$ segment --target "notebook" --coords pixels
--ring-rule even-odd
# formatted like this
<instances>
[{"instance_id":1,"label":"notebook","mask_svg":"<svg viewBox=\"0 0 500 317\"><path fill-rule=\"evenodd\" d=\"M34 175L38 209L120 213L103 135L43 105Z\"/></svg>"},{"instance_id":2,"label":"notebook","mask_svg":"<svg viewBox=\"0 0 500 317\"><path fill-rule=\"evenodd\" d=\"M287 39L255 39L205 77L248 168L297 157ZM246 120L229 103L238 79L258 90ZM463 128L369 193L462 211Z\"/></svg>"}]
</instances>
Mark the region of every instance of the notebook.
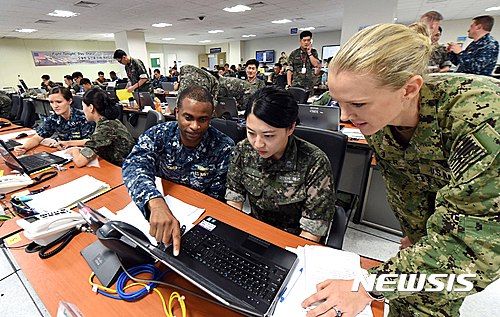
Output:
<instances>
[{"instance_id":1,"label":"notebook","mask_svg":"<svg viewBox=\"0 0 500 317\"><path fill-rule=\"evenodd\" d=\"M339 122L340 110L338 107L330 106L321 106L311 105L299 104L299 111L298 115L301 125L330 130L334 131L338 131L339 127Z\"/></svg>"},{"instance_id":2,"label":"notebook","mask_svg":"<svg viewBox=\"0 0 500 317\"><path fill-rule=\"evenodd\" d=\"M280 296L283 291L297 263L297 255L293 253L245 232L212 217L208 216L182 236L180 254L175 258L172 253L172 245L165 250L152 245L145 241L137 238L117 226L112 227L136 244L149 254L228 307L246 314L256 316L271 316Z\"/></svg>"},{"instance_id":3,"label":"notebook","mask_svg":"<svg viewBox=\"0 0 500 317\"><path fill-rule=\"evenodd\" d=\"M177 104L177 97L165 97L166 103L167 101L168 106L170 109L171 113L174 113L174 110Z\"/></svg>"},{"instance_id":4,"label":"notebook","mask_svg":"<svg viewBox=\"0 0 500 317\"><path fill-rule=\"evenodd\" d=\"M42 152L31 155L27 155L19 158L14 155L9 149L7 144L2 140L0 140L0 154L5 164L11 168L27 174L32 174L45 168L49 167L54 164L64 164L69 162L69 160L46 152Z\"/></svg>"},{"instance_id":5,"label":"notebook","mask_svg":"<svg viewBox=\"0 0 500 317\"><path fill-rule=\"evenodd\" d=\"M174 91L174 87L175 83L173 82L161 82L162 87L164 91L171 92L169 91Z\"/></svg>"},{"instance_id":6,"label":"notebook","mask_svg":"<svg viewBox=\"0 0 500 317\"><path fill-rule=\"evenodd\" d=\"M132 93L134 98L138 104L140 108L145 108L143 107L149 106L154 109L155 109L155 105L152 97L150 93L148 92L134 92Z\"/></svg>"}]
</instances>

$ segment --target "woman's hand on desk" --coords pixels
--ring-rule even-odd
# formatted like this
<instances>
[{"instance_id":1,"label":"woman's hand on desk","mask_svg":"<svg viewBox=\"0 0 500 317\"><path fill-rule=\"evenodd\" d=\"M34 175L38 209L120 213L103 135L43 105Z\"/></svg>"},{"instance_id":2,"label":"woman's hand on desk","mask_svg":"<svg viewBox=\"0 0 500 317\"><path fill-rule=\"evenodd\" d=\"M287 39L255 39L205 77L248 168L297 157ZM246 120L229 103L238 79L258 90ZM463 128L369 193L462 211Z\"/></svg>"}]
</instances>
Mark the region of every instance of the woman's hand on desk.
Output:
<instances>
[{"instance_id":1,"label":"woman's hand on desk","mask_svg":"<svg viewBox=\"0 0 500 317\"><path fill-rule=\"evenodd\" d=\"M20 155L25 154L28 149L23 145L15 146L13 150L16 155Z\"/></svg>"},{"instance_id":2,"label":"woman's hand on desk","mask_svg":"<svg viewBox=\"0 0 500 317\"><path fill-rule=\"evenodd\" d=\"M179 254L181 237L180 225L176 218L172 214L163 198L155 198L150 200L147 204L150 211L150 234L159 242L163 242L166 246L173 242L173 253L175 257Z\"/></svg>"},{"instance_id":3,"label":"woman's hand on desk","mask_svg":"<svg viewBox=\"0 0 500 317\"><path fill-rule=\"evenodd\" d=\"M316 285L317 292L303 301L302 308L315 307L306 313L306 317L323 316L330 316L334 317L340 315L336 312L340 312L342 317L351 317L355 316L364 309L372 300L368 294L360 284L358 291L354 293L351 289L354 280L332 280L330 279Z\"/></svg>"},{"instance_id":4,"label":"woman's hand on desk","mask_svg":"<svg viewBox=\"0 0 500 317\"><path fill-rule=\"evenodd\" d=\"M60 150L63 150L68 148L69 147L70 147L69 141L59 141L54 144L54 147L56 147Z\"/></svg>"}]
</instances>

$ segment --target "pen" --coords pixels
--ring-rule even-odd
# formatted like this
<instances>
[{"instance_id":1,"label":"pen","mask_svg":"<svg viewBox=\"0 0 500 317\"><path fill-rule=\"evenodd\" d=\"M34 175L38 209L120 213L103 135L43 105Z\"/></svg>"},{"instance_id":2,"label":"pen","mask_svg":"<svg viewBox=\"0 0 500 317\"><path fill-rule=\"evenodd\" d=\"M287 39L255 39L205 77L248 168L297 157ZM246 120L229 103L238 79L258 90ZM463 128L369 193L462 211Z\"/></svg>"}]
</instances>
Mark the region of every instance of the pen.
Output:
<instances>
[{"instance_id":1,"label":"pen","mask_svg":"<svg viewBox=\"0 0 500 317\"><path fill-rule=\"evenodd\" d=\"M282 302L284 301L291 291L291 290L295 285L299 279L303 271L303 268L300 268L299 273L298 273L293 281L289 281L289 282L283 291L279 301Z\"/></svg>"},{"instance_id":2,"label":"pen","mask_svg":"<svg viewBox=\"0 0 500 317\"><path fill-rule=\"evenodd\" d=\"M44 186L39 189L34 190L30 191L28 195L31 195L40 193L44 191L48 188L50 187L50 185L46 185Z\"/></svg>"}]
</instances>

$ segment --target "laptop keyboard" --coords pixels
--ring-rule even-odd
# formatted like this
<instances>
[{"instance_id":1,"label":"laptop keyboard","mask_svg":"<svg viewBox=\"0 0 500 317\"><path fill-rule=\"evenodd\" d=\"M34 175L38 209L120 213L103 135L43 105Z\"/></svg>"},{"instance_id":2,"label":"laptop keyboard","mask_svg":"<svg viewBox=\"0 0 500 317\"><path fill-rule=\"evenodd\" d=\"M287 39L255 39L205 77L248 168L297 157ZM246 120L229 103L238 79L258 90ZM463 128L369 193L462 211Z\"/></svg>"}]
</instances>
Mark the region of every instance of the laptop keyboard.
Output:
<instances>
[{"instance_id":1,"label":"laptop keyboard","mask_svg":"<svg viewBox=\"0 0 500 317\"><path fill-rule=\"evenodd\" d=\"M272 268L265 264L256 262L251 260L246 256L233 249L226 243L224 239L212 234L207 234L195 227L184 237L181 250L191 257L202 263L220 275L230 280L253 294L261 299L269 302L273 300L279 287L285 277L284 271L276 267Z\"/></svg>"},{"instance_id":2,"label":"laptop keyboard","mask_svg":"<svg viewBox=\"0 0 500 317\"><path fill-rule=\"evenodd\" d=\"M24 156L22 162L25 167L29 170L35 169L47 163L47 161L38 157L34 156L26 156L25 158Z\"/></svg>"}]
</instances>

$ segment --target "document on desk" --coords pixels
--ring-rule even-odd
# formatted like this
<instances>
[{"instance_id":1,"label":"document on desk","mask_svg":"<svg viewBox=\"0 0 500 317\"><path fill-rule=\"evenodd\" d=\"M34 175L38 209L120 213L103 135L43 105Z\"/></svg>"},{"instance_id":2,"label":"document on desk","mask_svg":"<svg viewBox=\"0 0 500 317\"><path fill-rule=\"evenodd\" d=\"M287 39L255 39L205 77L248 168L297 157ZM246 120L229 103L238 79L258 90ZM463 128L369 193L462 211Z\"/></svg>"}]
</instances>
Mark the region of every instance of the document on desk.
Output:
<instances>
[{"instance_id":1,"label":"document on desk","mask_svg":"<svg viewBox=\"0 0 500 317\"><path fill-rule=\"evenodd\" d=\"M189 231L194 226L194 222L203 214L205 210L188 204L174 197L168 195L164 197L170 210L179 222L181 227L185 226L185 232ZM149 234L150 225L134 202L130 202L124 209L116 212L116 215L110 212L104 212L104 215L110 219L122 221L131 224L143 232L149 239L152 244L157 245L156 239Z\"/></svg>"},{"instance_id":2,"label":"document on desk","mask_svg":"<svg viewBox=\"0 0 500 317\"><path fill-rule=\"evenodd\" d=\"M75 148L78 149L82 149L82 147L70 147L70 148L50 153L57 156L58 156L71 161L73 160L73 158L71 154L67 153L67 150ZM88 162L85 166L90 167L100 167L100 165L97 157L94 158L94 159Z\"/></svg>"},{"instance_id":3,"label":"document on desk","mask_svg":"<svg viewBox=\"0 0 500 317\"><path fill-rule=\"evenodd\" d=\"M26 203L38 212L41 213L56 211L61 208L73 208L79 200L80 201L85 202L111 189L110 186L106 183L88 175L86 175L67 183L30 196L32 200Z\"/></svg>"},{"instance_id":4,"label":"document on desk","mask_svg":"<svg viewBox=\"0 0 500 317\"><path fill-rule=\"evenodd\" d=\"M27 136L35 134L35 130L29 130L27 131L21 131L13 132L5 134L0 135L0 139L4 141L7 141L11 139L15 139L20 143L24 144L28 139L29 138L17 139L15 138L21 133L25 133Z\"/></svg>"},{"instance_id":5,"label":"document on desk","mask_svg":"<svg viewBox=\"0 0 500 317\"><path fill-rule=\"evenodd\" d=\"M362 274L359 255L349 252L334 249L327 247L306 245L305 247L291 248L286 249L297 254L299 262L277 305L273 316L278 317L304 317L307 311L301 307L302 301L316 292L316 285L328 279L337 279L346 280L353 279L358 274ZM369 317L374 317L369 304L358 316Z\"/></svg>"}]
</instances>

